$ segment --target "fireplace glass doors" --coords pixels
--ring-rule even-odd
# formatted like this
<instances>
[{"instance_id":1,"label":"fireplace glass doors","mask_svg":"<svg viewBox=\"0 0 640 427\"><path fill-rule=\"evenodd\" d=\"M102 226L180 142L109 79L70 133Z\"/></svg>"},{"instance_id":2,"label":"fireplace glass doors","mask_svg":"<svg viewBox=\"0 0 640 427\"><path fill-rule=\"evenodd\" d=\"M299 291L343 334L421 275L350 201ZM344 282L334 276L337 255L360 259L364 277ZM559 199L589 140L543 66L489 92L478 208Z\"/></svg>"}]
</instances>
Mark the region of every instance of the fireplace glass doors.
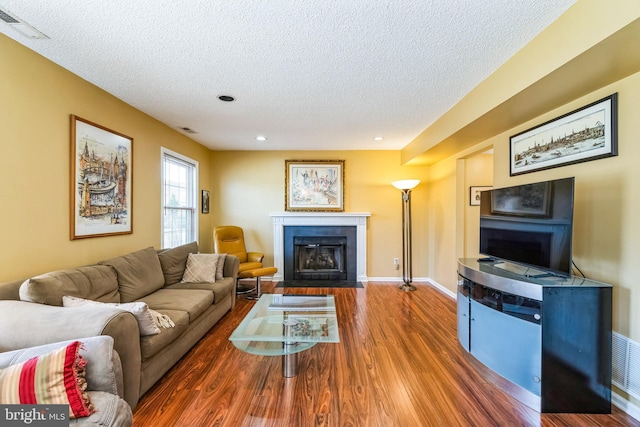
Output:
<instances>
[{"instance_id":1,"label":"fireplace glass doors","mask_svg":"<svg viewBox=\"0 0 640 427\"><path fill-rule=\"evenodd\" d=\"M294 280L347 280L346 265L346 249L347 241L346 237L340 236L296 236L294 239Z\"/></svg>"}]
</instances>

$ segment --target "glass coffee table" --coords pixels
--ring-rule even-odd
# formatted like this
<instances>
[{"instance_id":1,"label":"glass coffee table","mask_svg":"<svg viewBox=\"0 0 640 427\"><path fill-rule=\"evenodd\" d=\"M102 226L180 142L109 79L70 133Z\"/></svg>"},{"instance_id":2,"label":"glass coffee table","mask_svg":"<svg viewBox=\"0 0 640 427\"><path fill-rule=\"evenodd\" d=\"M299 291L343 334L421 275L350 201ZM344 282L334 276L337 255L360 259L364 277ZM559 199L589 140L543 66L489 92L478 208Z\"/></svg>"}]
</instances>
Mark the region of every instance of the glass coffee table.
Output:
<instances>
[{"instance_id":1,"label":"glass coffee table","mask_svg":"<svg viewBox=\"0 0 640 427\"><path fill-rule=\"evenodd\" d=\"M238 349L253 354L267 356L282 356L283 362L283 376L292 377L297 374L297 353L306 350L318 343L336 343L340 342L336 316L334 295L309 295L263 294L232 334L229 339Z\"/></svg>"}]
</instances>

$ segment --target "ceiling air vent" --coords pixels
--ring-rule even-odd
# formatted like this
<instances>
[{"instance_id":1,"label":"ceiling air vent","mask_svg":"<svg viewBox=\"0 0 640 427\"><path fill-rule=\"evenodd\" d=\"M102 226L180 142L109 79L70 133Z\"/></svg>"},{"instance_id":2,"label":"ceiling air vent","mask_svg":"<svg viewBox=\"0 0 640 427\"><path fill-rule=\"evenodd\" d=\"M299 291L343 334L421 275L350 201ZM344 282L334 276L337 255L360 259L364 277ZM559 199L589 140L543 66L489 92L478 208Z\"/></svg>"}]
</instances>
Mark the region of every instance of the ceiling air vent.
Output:
<instances>
[{"instance_id":1,"label":"ceiling air vent","mask_svg":"<svg viewBox=\"0 0 640 427\"><path fill-rule=\"evenodd\" d=\"M6 24L23 35L31 39L49 39L49 37L39 31L19 18L5 10L0 9L0 21Z\"/></svg>"},{"instance_id":2,"label":"ceiling air vent","mask_svg":"<svg viewBox=\"0 0 640 427\"><path fill-rule=\"evenodd\" d=\"M188 127L177 127L186 133L193 134L197 134L198 132Z\"/></svg>"},{"instance_id":3,"label":"ceiling air vent","mask_svg":"<svg viewBox=\"0 0 640 427\"><path fill-rule=\"evenodd\" d=\"M7 13L1 10L0 11L0 19L6 23L8 24L12 24L19 23L19 21Z\"/></svg>"}]
</instances>

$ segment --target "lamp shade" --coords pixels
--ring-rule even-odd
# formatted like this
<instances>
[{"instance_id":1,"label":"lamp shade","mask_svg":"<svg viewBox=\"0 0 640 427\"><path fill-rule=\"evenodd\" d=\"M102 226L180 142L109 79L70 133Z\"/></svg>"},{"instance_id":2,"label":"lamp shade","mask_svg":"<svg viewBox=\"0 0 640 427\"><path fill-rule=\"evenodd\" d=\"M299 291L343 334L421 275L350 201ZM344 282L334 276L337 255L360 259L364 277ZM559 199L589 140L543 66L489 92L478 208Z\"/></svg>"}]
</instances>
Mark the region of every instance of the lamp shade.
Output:
<instances>
[{"instance_id":1,"label":"lamp shade","mask_svg":"<svg viewBox=\"0 0 640 427\"><path fill-rule=\"evenodd\" d=\"M420 182L420 180L414 179L408 179L406 180L400 180L392 182L392 185L396 188L400 190L409 190L415 188Z\"/></svg>"}]
</instances>

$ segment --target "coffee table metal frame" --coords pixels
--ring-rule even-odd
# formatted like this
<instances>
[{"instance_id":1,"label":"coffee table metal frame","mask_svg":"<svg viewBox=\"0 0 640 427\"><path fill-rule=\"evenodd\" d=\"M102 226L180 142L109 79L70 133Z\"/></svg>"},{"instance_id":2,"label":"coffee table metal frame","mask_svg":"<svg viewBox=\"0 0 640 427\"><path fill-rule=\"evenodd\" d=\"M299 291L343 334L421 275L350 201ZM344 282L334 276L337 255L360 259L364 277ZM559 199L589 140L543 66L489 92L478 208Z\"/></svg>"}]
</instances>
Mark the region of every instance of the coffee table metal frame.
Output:
<instances>
[{"instance_id":1,"label":"coffee table metal frame","mask_svg":"<svg viewBox=\"0 0 640 427\"><path fill-rule=\"evenodd\" d=\"M297 373L297 353L306 350L318 343L340 343L335 306L334 295L299 295L263 294L232 334L229 339L238 349L253 354L267 356L282 356L284 377L294 377Z\"/></svg>"}]
</instances>

